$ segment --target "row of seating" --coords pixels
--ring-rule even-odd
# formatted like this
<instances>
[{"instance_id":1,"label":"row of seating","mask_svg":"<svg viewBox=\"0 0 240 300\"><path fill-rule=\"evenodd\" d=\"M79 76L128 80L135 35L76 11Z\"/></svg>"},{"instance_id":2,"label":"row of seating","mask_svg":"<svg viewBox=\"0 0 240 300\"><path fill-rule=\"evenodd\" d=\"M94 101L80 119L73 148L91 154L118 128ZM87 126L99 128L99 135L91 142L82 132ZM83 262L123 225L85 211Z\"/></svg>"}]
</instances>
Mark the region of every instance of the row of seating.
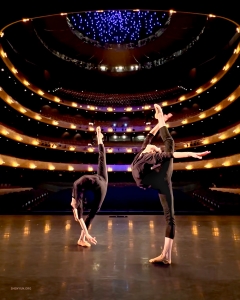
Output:
<instances>
[{"instance_id":1,"label":"row of seating","mask_svg":"<svg viewBox=\"0 0 240 300\"><path fill-rule=\"evenodd\" d=\"M50 193L46 190L42 189L32 189L30 190L22 191L5 194L0 196L1 205L0 212L1 213L11 213L22 212L30 210L36 205L47 198L49 194Z\"/></svg>"},{"instance_id":2,"label":"row of seating","mask_svg":"<svg viewBox=\"0 0 240 300\"><path fill-rule=\"evenodd\" d=\"M115 94L95 93L82 91L82 92L77 91L69 89L62 88L56 89L54 94L65 99L72 100L76 100L84 104L91 104L104 106L109 105L123 106L126 105L141 105L146 103L149 104L153 103L158 102L163 99L170 99L175 98L179 95L185 92L185 88L178 86L172 88L164 90L145 93L127 94Z\"/></svg>"},{"instance_id":3,"label":"row of seating","mask_svg":"<svg viewBox=\"0 0 240 300\"><path fill-rule=\"evenodd\" d=\"M208 207L211 211L215 211L224 212L226 211L231 212L240 212L240 195L235 194L226 192L222 192L208 189L199 189L193 192L193 197L199 199L197 200L203 204L203 205Z\"/></svg>"},{"instance_id":4,"label":"row of seating","mask_svg":"<svg viewBox=\"0 0 240 300\"><path fill-rule=\"evenodd\" d=\"M78 125L88 125L91 120L87 120L86 118L78 116L64 115L54 112L53 113L45 110L44 109L41 113L43 116L56 120L64 121L70 123L72 123ZM116 122L108 121L98 121L97 119L96 124L97 124L101 126L113 127L121 127L124 129L126 123L128 128L129 127L140 126L145 126L147 122L143 119L139 118L132 118L125 122L119 122L117 119ZM196 115L200 112L198 107L194 107L190 109L192 110L184 110L184 109L180 112L178 113L174 113L170 120L172 122L188 118L189 117ZM116 124L116 126L113 126L113 124Z\"/></svg>"}]
</instances>

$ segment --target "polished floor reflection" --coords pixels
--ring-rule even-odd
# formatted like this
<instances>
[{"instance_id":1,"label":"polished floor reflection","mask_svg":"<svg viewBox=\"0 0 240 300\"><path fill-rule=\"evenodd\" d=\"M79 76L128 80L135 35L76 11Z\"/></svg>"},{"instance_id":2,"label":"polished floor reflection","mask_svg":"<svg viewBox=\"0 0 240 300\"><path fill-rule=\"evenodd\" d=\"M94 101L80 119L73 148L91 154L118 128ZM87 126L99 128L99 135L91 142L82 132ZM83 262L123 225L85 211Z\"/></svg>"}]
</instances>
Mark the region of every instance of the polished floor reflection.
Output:
<instances>
[{"instance_id":1,"label":"polished floor reflection","mask_svg":"<svg viewBox=\"0 0 240 300\"><path fill-rule=\"evenodd\" d=\"M80 230L79 224L75 222L71 216L1 216L0 227L1 242L0 247L0 299L61 299L66 300L85 299L107 300L111 299L148 300L152 299L181 300L200 299L223 300L240 299L240 218L236 216L176 216L177 228L175 243L173 247L172 266L148 264L148 259L160 254L164 235L164 221L163 216L130 215L125 217L97 216L91 229L91 234L97 238L98 244L88 249L84 249L76 245Z\"/></svg>"}]
</instances>

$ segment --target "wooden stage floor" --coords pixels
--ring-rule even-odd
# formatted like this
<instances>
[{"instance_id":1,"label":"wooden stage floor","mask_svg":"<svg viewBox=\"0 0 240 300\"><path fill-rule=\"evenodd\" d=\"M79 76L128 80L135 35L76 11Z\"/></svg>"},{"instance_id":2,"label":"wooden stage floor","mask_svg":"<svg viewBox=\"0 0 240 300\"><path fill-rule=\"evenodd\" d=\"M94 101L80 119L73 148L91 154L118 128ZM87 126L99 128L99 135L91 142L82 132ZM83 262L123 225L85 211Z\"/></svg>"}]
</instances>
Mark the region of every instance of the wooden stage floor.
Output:
<instances>
[{"instance_id":1,"label":"wooden stage floor","mask_svg":"<svg viewBox=\"0 0 240 300\"><path fill-rule=\"evenodd\" d=\"M176 237L174 242L171 266L149 264L148 259L160 254L164 238L165 221L163 216L153 215L134 215L123 217L113 217L102 215L96 217L91 228L91 234L97 238L98 244L88 249L82 248L76 244L80 230L79 224L69 215L62 216L38 215L1 216L0 227L1 242L0 247L0 300L31 299L96 300L154 300L158 299L169 300L233 300L240 299L240 216L176 216Z\"/></svg>"}]
</instances>

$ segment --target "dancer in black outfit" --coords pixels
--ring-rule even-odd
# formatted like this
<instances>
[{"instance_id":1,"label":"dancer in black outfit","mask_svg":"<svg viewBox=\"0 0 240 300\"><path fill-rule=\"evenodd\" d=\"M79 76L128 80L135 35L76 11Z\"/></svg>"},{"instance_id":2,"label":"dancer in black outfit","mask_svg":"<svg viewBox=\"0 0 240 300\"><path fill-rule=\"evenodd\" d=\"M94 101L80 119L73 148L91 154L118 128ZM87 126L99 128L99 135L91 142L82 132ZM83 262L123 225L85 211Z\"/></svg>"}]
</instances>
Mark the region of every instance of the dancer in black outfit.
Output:
<instances>
[{"instance_id":1,"label":"dancer in black outfit","mask_svg":"<svg viewBox=\"0 0 240 300\"><path fill-rule=\"evenodd\" d=\"M97 174L93 175L85 175L76 180L73 185L71 206L73 207L73 212L75 220L79 222L82 229L80 237L77 244L84 247L89 247L92 245L89 243L97 244L96 238L91 236L88 232L89 227L92 221L96 214L100 209L106 195L108 182L108 178L106 162L106 155L105 150L102 139L103 139L103 135L101 132L101 128L97 126L96 130L99 150L98 167ZM83 217L83 204L84 194L85 190L89 190L93 191L94 195L94 201L90 211L84 222ZM85 240L87 239L90 243Z\"/></svg>"},{"instance_id":2,"label":"dancer in black outfit","mask_svg":"<svg viewBox=\"0 0 240 300\"><path fill-rule=\"evenodd\" d=\"M155 103L155 117L158 121L158 123L150 132L143 143L141 150L136 156L131 166L133 177L139 187L144 188L153 188L157 190L159 195L160 201L162 205L167 224L165 236L164 248L161 255L148 261L152 263L158 263L171 264L171 253L173 241L175 234L175 222L174 211L173 194L171 178L173 169L173 158L177 158L192 157L200 159L211 152L208 151L200 153L188 152L174 152L174 142L167 128L165 122L173 115L164 115L160 106ZM161 153L161 149L155 146L150 144L153 138L156 134L160 129L160 135L163 141L165 147L165 151Z\"/></svg>"}]
</instances>

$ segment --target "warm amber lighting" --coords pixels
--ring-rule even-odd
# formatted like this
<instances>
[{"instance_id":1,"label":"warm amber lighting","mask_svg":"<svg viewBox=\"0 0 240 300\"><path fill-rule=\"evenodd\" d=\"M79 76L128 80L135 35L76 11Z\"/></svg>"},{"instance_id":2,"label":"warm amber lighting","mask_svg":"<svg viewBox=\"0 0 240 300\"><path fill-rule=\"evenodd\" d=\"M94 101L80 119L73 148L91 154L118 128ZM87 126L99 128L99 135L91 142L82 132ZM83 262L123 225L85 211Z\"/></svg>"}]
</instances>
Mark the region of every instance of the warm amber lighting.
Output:
<instances>
[{"instance_id":1,"label":"warm amber lighting","mask_svg":"<svg viewBox=\"0 0 240 300\"><path fill-rule=\"evenodd\" d=\"M9 133L7 130L3 129L2 132L3 135L8 135Z\"/></svg>"},{"instance_id":2,"label":"warm amber lighting","mask_svg":"<svg viewBox=\"0 0 240 300\"><path fill-rule=\"evenodd\" d=\"M181 122L183 124L187 124L188 122L188 120L186 119Z\"/></svg>"},{"instance_id":3,"label":"warm amber lighting","mask_svg":"<svg viewBox=\"0 0 240 300\"><path fill-rule=\"evenodd\" d=\"M230 96L228 99L228 101L232 102L235 98L235 96Z\"/></svg>"},{"instance_id":4,"label":"warm amber lighting","mask_svg":"<svg viewBox=\"0 0 240 300\"><path fill-rule=\"evenodd\" d=\"M203 167L208 168L212 168L212 164L210 163L207 164Z\"/></svg>"},{"instance_id":5,"label":"warm amber lighting","mask_svg":"<svg viewBox=\"0 0 240 300\"><path fill-rule=\"evenodd\" d=\"M26 109L25 109L22 107L18 110L22 113L26 113L27 112Z\"/></svg>"},{"instance_id":6,"label":"warm amber lighting","mask_svg":"<svg viewBox=\"0 0 240 300\"><path fill-rule=\"evenodd\" d=\"M150 105L146 105L142 107L144 108L143 109L147 110L151 108L151 106Z\"/></svg>"},{"instance_id":7,"label":"warm amber lighting","mask_svg":"<svg viewBox=\"0 0 240 300\"><path fill-rule=\"evenodd\" d=\"M240 32L240 27L237 27L236 29L239 34Z\"/></svg>"},{"instance_id":8,"label":"warm amber lighting","mask_svg":"<svg viewBox=\"0 0 240 300\"><path fill-rule=\"evenodd\" d=\"M230 166L231 165L229 161L224 162L222 165L225 166Z\"/></svg>"},{"instance_id":9,"label":"warm amber lighting","mask_svg":"<svg viewBox=\"0 0 240 300\"><path fill-rule=\"evenodd\" d=\"M37 115L36 114L35 119L40 120L43 118L39 115Z\"/></svg>"},{"instance_id":10,"label":"warm amber lighting","mask_svg":"<svg viewBox=\"0 0 240 300\"><path fill-rule=\"evenodd\" d=\"M128 148L127 151L127 153L132 153L132 148Z\"/></svg>"},{"instance_id":11,"label":"warm amber lighting","mask_svg":"<svg viewBox=\"0 0 240 300\"><path fill-rule=\"evenodd\" d=\"M10 233L4 233L3 237L5 238L9 238L10 237Z\"/></svg>"},{"instance_id":12,"label":"warm amber lighting","mask_svg":"<svg viewBox=\"0 0 240 300\"><path fill-rule=\"evenodd\" d=\"M127 107L125 110L129 112L130 111L132 111L132 107Z\"/></svg>"},{"instance_id":13,"label":"warm amber lighting","mask_svg":"<svg viewBox=\"0 0 240 300\"><path fill-rule=\"evenodd\" d=\"M21 20L24 22L28 22L29 20L29 18L25 18Z\"/></svg>"},{"instance_id":14,"label":"warm amber lighting","mask_svg":"<svg viewBox=\"0 0 240 300\"><path fill-rule=\"evenodd\" d=\"M71 224L67 223L65 227L65 230L69 230L71 228Z\"/></svg>"},{"instance_id":15,"label":"warm amber lighting","mask_svg":"<svg viewBox=\"0 0 240 300\"><path fill-rule=\"evenodd\" d=\"M53 165L49 165L48 169L51 170L55 170L55 167Z\"/></svg>"},{"instance_id":16,"label":"warm amber lighting","mask_svg":"<svg viewBox=\"0 0 240 300\"><path fill-rule=\"evenodd\" d=\"M193 166L191 165L189 165L185 167L187 168L185 169L189 170L193 169Z\"/></svg>"},{"instance_id":17,"label":"warm amber lighting","mask_svg":"<svg viewBox=\"0 0 240 300\"><path fill-rule=\"evenodd\" d=\"M42 96L43 94L44 96L44 92L42 90L38 90L38 94Z\"/></svg>"},{"instance_id":18,"label":"warm amber lighting","mask_svg":"<svg viewBox=\"0 0 240 300\"><path fill-rule=\"evenodd\" d=\"M5 163L1 158L0 161L0 165L4 164Z\"/></svg>"},{"instance_id":19,"label":"warm amber lighting","mask_svg":"<svg viewBox=\"0 0 240 300\"><path fill-rule=\"evenodd\" d=\"M108 167L108 172L112 172L114 170L110 167Z\"/></svg>"},{"instance_id":20,"label":"warm amber lighting","mask_svg":"<svg viewBox=\"0 0 240 300\"><path fill-rule=\"evenodd\" d=\"M201 88L200 88L196 90L196 93L200 93L204 90Z\"/></svg>"},{"instance_id":21,"label":"warm amber lighting","mask_svg":"<svg viewBox=\"0 0 240 300\"><path fill-rule=\"evenodd\" d=\"M220 111L221 109L221 105L219 105L213 109L216 111Z\"/></svg>"},{"instance_id":22,"label":"warm amber lighting","mask_svg":"<svg viewBox=\"0 0 240 300\"><path fill-rule=\"evenodd\" d=\"M29 168L34 169L37 167L35 164L31 163L29 166Z\"/></svg>"},{"instance_id":23,"label":"warm amber lighting","mask_svg":"<svg viewBox=\"0 0 240 300\"><path fill-rule=\"evenodd\" d=\"M209 140L207 139L205 139L201 142L204 144L208 144L209 142Z\"/></svg>"},{"instance_id":24,"label":"warm amber lighting","mask_svg":"<svg viewBox=\"0 0 240 300\"><path fill-rule=\"evenodd\" d=\"M24 229L24 233L23 231L24 236L26 236L30 234L30 230L29 226L25 226Z\"/></svg>"},{"instance_id":25,"label":"warm amber lighting","mask_svg":"<svg viewBox=\"0 0 240 300\"><path fill-rule=\"evenodd\" d=\"M72 105L73 107L77 107L78 106L77 103L73 102Z\"/></svg>"},{"instance_id":26,"label":"warm amber lighting","mask_svg":"<svg viewBox=\"0 0 240 300\"><path fill-rule=\"evenodd\" d=\"M95 129L93 127L89 127L89 131L94 131Z\"/></svg>"},{"instance_id":27,"label":"warm amber lighting","mask_svg":"<svg viewBox=\"0 0 240 300\"><path fill-rule=\"evenodd\" d=\"M152 127L148 126L146 127L145 128L146 132L147 131L151 130L151 128Z\"/></svg>"},{"instance_id":28,"label":"warm amber lighting","mask_svg":"<svg viewBox=\"0 0 240 300\"><path fill-rule=\"evenodd\" d=\"M238 134L240 132L240 128L236 128L236 129L232 131L236 134Z\"/></svg>"},{"instance_id":29,"label":"warm amber lighting","mask_svg":"<svg viewBox=\"0 0 240 300\"><path fill-rule=\"evenodd\" d=\"M229 64L228 64L224 66L223 69L225 71L229 69Z\"/></svg>"},{"instance_id":30,"label":"warm amber lighting","mask_svg":"<svg viewBox=\"0 0 240 300\"><path fill-rule=\"evenodd\" d=\"M234 48L234 54L239 54L240 50L240 49L239 45L235 50Z\"/></svg>"},{"instance_id":31,"label":"warm amber lighting","mask_svg":"<svg viewBox=\"0 0 240 300\"><path fill-rule=\"evenodd\" d=\"M88 152L94 152L94 148L88 148Z\"/></svg>"},{"instance_id":32,"label":"warm amber lighting","mask_svg":"<svg viewBox=\"0 0 240 300\"><path fill-rule=\"evenodd\" d=\"M48 223L46 223L44 229L44 233L48 233L51 229L50 224Z\"/></svg>"},{"instance_id":33,"label":"warm amber lighting","mask_svg":"<svg viewBox=\"0 0 240 300\"><path fill-rule=\"evenodd\" d=\"M67 13L62 13L59 15L64 16L62 15L67 15Z\"/></svg>"},{"instance_id":34,"label":"warm amber lighting","mask_svg":"<svg viewBox=\"0 0 240 300\"><path fill-rule=\"evenodd\" d=\"M166 101L162 103L162 106L167 106L168 102L167 103Z\"/></svg>"},{"instance_id":35,"label":"warm amber lighting","mask_svg":"<svg viewBox=\"0 0 240 300\"><path fill-rule=\"evenodd\" d=\"M90 111L91 110L95 110L95 107L93 106L89 106Z\"/></svg>"},{"instance_id":36,"label":"warm amber lighting","mask_svg":"<svg viewBox=\"0 0 240 300\"><path fill-rule=\"evenodd\" d=\"M149 226L152 230L154 227L154 222L151 220L149 223Z\"/></svg>"},{"instance_id":37,"label":"warm amber lighting","mask_svg":"<svg viewBox=\"0 0 240 300\"><path fill-rule=\"evenodd\" d=\"M132 170L131 167L128 167L127 170L129 172L133 171Z\"/></svg>"},{"instance_id":38,"label":"warm amber lighting","mask_svg":"<svg viewBox=\"0 0 240 300\"><path fill-rule=\"evenodd\" d=\"M70 151L74 151L76 148L72 146L70 146L69 149Z\"/></svg>"},{"instance_id":39,"label":"warm amber lighting","mask_svg":"<svg viewBox=\"0 0 240 300\"><path fill-rule=\"evenodd\" d=\"M60 102L60 99L58 97L54 97L54 101L56 102Z\"/></svg>"},{"instance_id":40,"label":"warm amber lighting","mask_svg":"<svg viewBox=\"0 0 240 300\"><path fill-rule=\"evenodd\" d=\"M113 108L112 107L108 107L107 110L107 111L112 112L113 110Z\"/></svg>"},{"instance_id":41,"label":"warm amber lighting","mask_svg":"<svg viewBox=\"0 0 240 300\"><path fill-rule=\"evenodd\" d=\"M113 132L113 128L108 128L108 132Z\"/></svg>"},{"instance_id":42,"label":"warm amber lighting","mask_svg":"<svg viewBox=\"0 0 240 300\"><path fill-rule=\"evenodd\" d=\"M217 78L213 78L211 81L211 83L215 83L217 80Z\"/></svg>"},{"instance_id":43,"label":"warm amber lighting","mask_svg":"<svg viewBox=\"0 0 240 300\"><path fill-rule=\"evenodd\" d=\"M198 235L198 229L196 225L193 225L192 228L192 234L194 235Z\"/></svg>"},{"instance_id":44,"label":"warm amber lighting","mask_svg":"<svg viewBox=\"0 0 240 300\"><path fill-rule=\"evenodd\" d=\"M1 52L1 56L4 57L2 58L7 57L7 55L2 49Z\"/></svg>"},{"instance_id":45,"label":"warm amber lighting","mask_svg":"<svg viewBox=\"0 0 240 300\"><path fill-rule=\"evenodd\" d=\"M206 117L206 114L205 113L201 113L203 114L199 115L199 119L200 117L201 119Z\"/></svg>"},{"instance_id":46,"label":"warm amber lighting","mask_svg":"<svg viewBox=\"0 0 240 300\"><path fill-rule=\"evenodd\" d=\"M12 166L14 167L18 167L20 165L16 162L12 162Z\"/></svg>"},{"instance_id":47,"label":"warm amber lighting","mask_svg":"<svg viewBox=\"0 0 240 300\"><path fill-rule=\"evenodd\" d=\"M51 148L56 149L57 147L57 145L53 143L51 143L50 146Z\"/></svg>"},{"instance_id":48,"label":"warm amber lighting","mask_svg":"<svg viewBox=\"0 0 240 300\"><path fill-rule=\"evenodd\" d=\"M74 169L72 166L68 166L68 170L71 171L75 170Z\"/></svg>"},{"instance_id":49,"label":"warm amber lighting","mask_svg":"<svg viewBox=\"0 0 240 300\"><path fill-rule=\"evenodd\" d=\"M7 97L7 101L10 105L11 104L14 102L11 97Z\"/></svg>"},{"instance_id":50,"label":"warm amber lighting","mask_svg":"<svg viewBox=\"0 0 240 300\"><path fill-rule=\"evenodd\" d=\"M11 69L14 74L17 74L18 73L17 68L16 70L13 66Z\"/></svg>"},{"instance_id":51,"label":"warm amber lighting","mask_svg":"<svg viewBox=\"0 0 240 300\"><path fill-rule=\"evenodd\" d=\"M4 33L2 32L0 32L0 37L3 37L4 35Z\"/></svg>"},{"instance_id":52,"label":"warm amber lighting","mask_svg":"<svg viewBox=\"0 0 240 300\"><path fill-rule=\"evenodd\" d=\"M213 18L217 16L213 14L209 14L210 19L212 17Z\"/></svg>"},{"instance_id":53,"label":"warm amber lighting","mask_svg":"<svg viewBox=\"0 0 240 300\"><path fill-rule=\"evenodd\" d=\"M39 145L39 141L37 140L33 140L32 143L34 145Z\"/></svg>"},{"instance_id":54,"label":"warm amber lighting","mask_svg":"<svg viewBox=\"0 0 240 300\"><path fill-rule=\"evenodd\" d=\"M126 131L128 132L132 132L132 128L127 128Z\"/></svg>"},{"instance_id":55,"label":"warm amber lighting","mask_svg":"<svg viewBox=\"0 0 240 300\"><path fill-rule=\"evenodd\" d=\"M93 167L88 167L88 171L91 172L93 171Z\"/></svg>"},{"instance_id":56,"label":"warm amber lighting","mask_svg":"<svg viewBox=\"0 0 240 300\"><path fill-rule=\"evenodd\" d=\"M112 229L112 220L108 220L108 229Z\"/></svg>"},{"instance_id":57,"label":"warm amber lighting","mask_svg":"<svg viewBox=\"0 0 240 300\"><path fill-rule=\"evenodd\" d=\"M105 11L101 10L97 10L97 12L98 12L100 13Z\"/></svg>"},{"instance_id":58,"label":"warm amber lighting","mask_svg":"<svg viewBox=\"0 0 240 300\"><path fill-rule=\"evenodd\" d=\"M72 124L70 125L71 129L76 129L76 125Z\"/></svg>"},{"instance_id":59,"label":"warm amber lighting","mask_svg":"<svg viewBox=\"0 0 240 300\"><path fill-rule=\"evenodd\" d=\"M110 153L114 152L113 151L113 149L111 148L107 148L107 152Z\"/></svg>"},{"instance_id":60,"label":"warm amber lighting","mask_svg":"<svg viewBox=\"0 0 240 300\"><path fill-rule=\"evenodd\" d=\"M181 101L185 100L185 96L182 96L178 99Z\"/></svg>"},{"instance_id":61,"label":"warm amber lighting","mask_svg":"<svg viewBox=\"0 0 240 300\"><path fill-rule=\"evenodd\" d=\"M218 237L219 235L219 228L215 227L213 228L212 229L212 235Z\"/></svg>"},{"instance_id":62,"label":"warm amber lighting","mask_svg":"<svg viewBox=\"0 0 240 300\"><path fill-rule=\"evenodd\" d=\"M168 11L171 13L169 14L177 13L175 12L177 11L173 10Z\"/></svg>"},{"instance_id":63,"label":"warm amber lighting","mask_svg":"<svg viewBox=\"0 0 240 300\"><path fill-rule=\"evenodd\" d=\"M23 84L27 86L31 85L30 84L27 80L23 80Z\"/></svg>"},{"instance_id":64,"label":"warm amber lighting","mask_svg":"<svg viewBox=\"0 0 240 300\"><path fill-rule=\"evenodd\" d=\"M129 228L131 228L132 230L133 226L133 223L130 219L128 224Z\"/></svg>"},{"instance_id":65,"label":"warm amber lighting","mask_svg":"<svg viewBox=\"0 0 240 300\"><path fill-rule=\"evenodd\" d=\"M52 123L54 125L59 125L59 122L54 120Z\"/></svg>"},{"instance_id":66,"label":"warm amber lighting","mask_svg":"<svg viewBox=\"0 0 240 300\"><path fill-rule=\"evenodd\" d=\"M226 135L225 134L221 134L223 135L219 136L219 139L224 140L222 139L226 139Z\"/></svg>"},{"instance_id":67,"label":"warm amber lighting","mask_svg":"<svg viewBox=\"0 0 240 300\"><path fill-rule=\"evenodd\" d=\"M16 140L21 141L24 139L22 137L18 135L17 137L16 135Z\"/></svg>"}]
</instances>

